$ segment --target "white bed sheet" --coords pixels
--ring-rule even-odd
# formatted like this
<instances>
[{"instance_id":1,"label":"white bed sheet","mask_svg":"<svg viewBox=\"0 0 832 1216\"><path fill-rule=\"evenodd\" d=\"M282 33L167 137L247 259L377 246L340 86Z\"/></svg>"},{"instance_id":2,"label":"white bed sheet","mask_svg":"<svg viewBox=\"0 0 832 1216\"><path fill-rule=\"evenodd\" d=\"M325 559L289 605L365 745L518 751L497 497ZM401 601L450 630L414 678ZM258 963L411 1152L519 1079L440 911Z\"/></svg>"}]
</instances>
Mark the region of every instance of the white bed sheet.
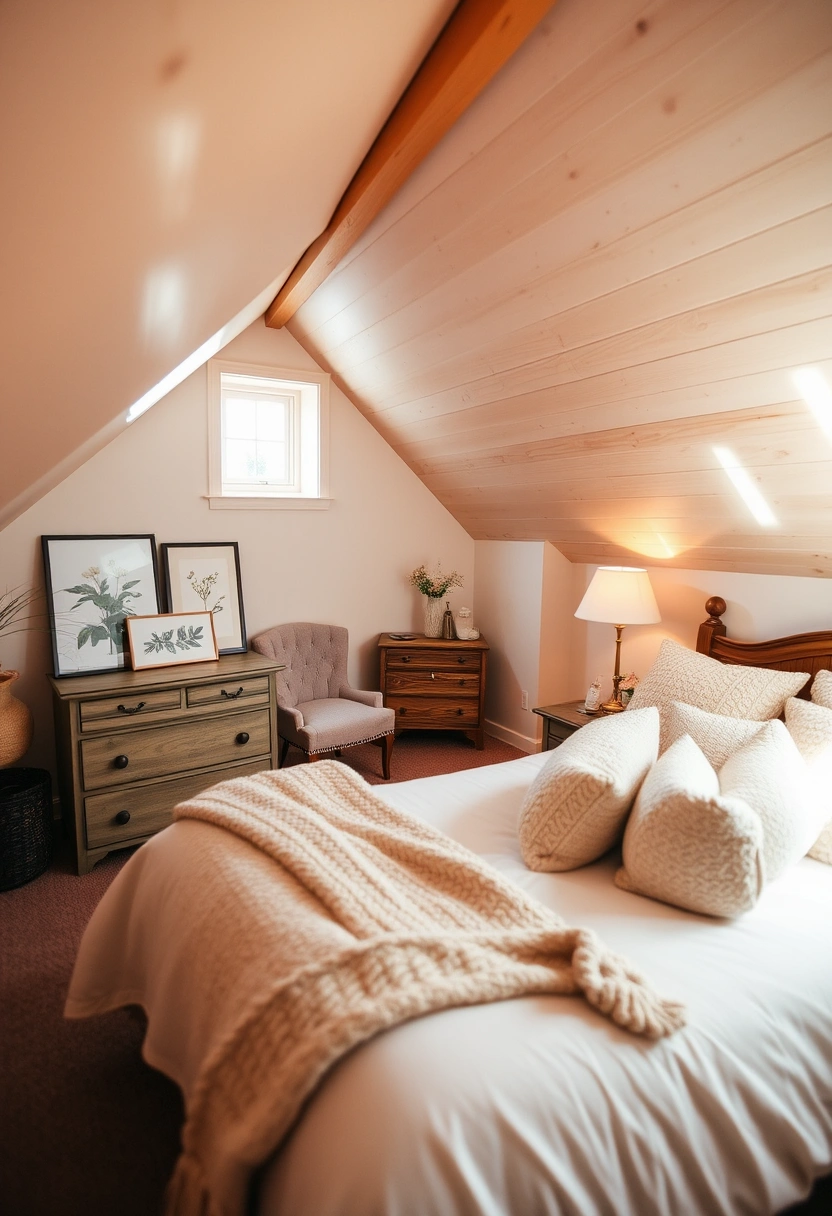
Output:
<instances>
[{"instance_id":1,"label":"white bed sheet","mask_svg":"<svg viewBox=\"0 0 832 1216\"><path fill-rule=\"evenodd\" d=\"M493 863L501 872L574 924L595 929L607 944L639 966L659 992L687 1003L689 1026L667 1040L648 1044L602 1019L579 998L535 997L436 1013L380 1035L345 1058L326 1078L281 1150L262 1172L256 1206L259 1216L598 1216L758 1216L779 1211L806 1195L814 1178L832 1169L832 868L807 858L767 888L754 911L733 922L715 922L621 891L613 885L615 858L570 873L544 876L525 869L518 851L516 823L523 794L547 755L471 771L375 788L389 803L423 817ZM126 939L135 944L113 962L123 993L146 1004L151 1025L144 1053L188 1091L198 1059L205 1008L188 1010L188 989L157 982L148 948L155 926L131 927ZM192 823L178 823L145 846L147 862L183 857ZM129 893L108 914L129 917ZM174 898L170 866L158 889ZM123 928L111 924L101 929L124 944Z\"/></svg>"}]
</instances>

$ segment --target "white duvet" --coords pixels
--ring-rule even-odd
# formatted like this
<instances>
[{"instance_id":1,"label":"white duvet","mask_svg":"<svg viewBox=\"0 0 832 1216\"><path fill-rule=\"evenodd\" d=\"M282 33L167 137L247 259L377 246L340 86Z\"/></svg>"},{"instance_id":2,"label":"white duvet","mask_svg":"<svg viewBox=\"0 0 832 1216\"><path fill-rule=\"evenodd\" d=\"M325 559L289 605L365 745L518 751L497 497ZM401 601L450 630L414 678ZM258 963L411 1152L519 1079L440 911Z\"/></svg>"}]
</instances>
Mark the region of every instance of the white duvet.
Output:
<instances>
[{"instance_id":1,"label":"white duvet","mask_svg":"<svg viewBox=\"0 0 832 1216\"><path fill-rule=\"evenodd\" d=\"M520 859L516 827L524 791L547 758L546 754L491 767L375 788L391 804L421 816L478 853L571 923L597 930L603 941L640 967L657 990L688 1005L688 1026L667 1040L645 1043L597 1017L580 998L536 997L437 1013L386 1032L350 1054L327 1076L286 1143L262 1171L254 1208L260 1216L595 1216L756 1216L776 1212L804 1197L816 1176L832 1170L832 868L807 858L768 887L754 910L733 922L713 922L622 891L613 886L614 858L571 873L532 874ZM146 1059L190 1091L211 1011L190 998L186 975L172 982L151 942L177 932L175 875L187 862L188 822L175 824L143 847L140 855L171 878L160 882L151 924L131 919L131 882L122 883L91 923L98 959L109 959L106 975L75 974L68 1009L110 1008L113 996L127 994L148 1009Z\"/></svg>"}]
</instances>

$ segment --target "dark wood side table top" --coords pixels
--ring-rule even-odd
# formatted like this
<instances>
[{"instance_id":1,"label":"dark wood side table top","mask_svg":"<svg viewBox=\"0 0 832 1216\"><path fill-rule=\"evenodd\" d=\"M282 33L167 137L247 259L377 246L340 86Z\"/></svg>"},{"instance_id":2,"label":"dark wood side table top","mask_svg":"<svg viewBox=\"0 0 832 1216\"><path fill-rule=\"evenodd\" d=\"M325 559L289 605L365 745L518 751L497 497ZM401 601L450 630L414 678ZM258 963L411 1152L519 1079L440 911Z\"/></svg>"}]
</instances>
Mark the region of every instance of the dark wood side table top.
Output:
<instances>
[{"instance_id":1,"label":"dark wood side table top","mask_svg":"<svg viewBox=\"0 0 832 1216\"><path fill-rule=\"evenodd\" d=\"M557 746L578 729L603 714L588 715L582 711L584 699L564 703L534 708L532 711L543 718L543 750L549 750Z\"/></svg>"}]
</instances>

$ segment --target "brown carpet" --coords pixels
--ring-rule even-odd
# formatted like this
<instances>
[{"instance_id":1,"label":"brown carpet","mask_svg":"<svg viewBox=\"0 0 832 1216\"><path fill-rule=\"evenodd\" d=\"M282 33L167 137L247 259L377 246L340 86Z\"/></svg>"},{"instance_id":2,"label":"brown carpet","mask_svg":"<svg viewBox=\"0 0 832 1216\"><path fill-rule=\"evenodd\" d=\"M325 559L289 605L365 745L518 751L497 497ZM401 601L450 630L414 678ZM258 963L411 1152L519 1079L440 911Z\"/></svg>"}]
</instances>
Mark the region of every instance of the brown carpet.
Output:
<instances>
[{"instance_id":1,"label":"brown carpet","mask_svg":"<svg viewBox=\"0 0 832 1216\"><path fill-rule=\"evenodd\" d=\"M110 854L85 877L74 876L67 857L59 855L46 873L20 889L0 893L0 1211L5 1216L157 1216L165 1185L177 1156L182 1106L177 1086L143 1063L139 1052L144 1028L125 1010L89 1020L66 1022L61 1014L78 942L95 906L132 851ZM515 759L523 753L487 735L483 752L461 735L411 732L396 740L391 766L393 780L402 780ZM371 744L347 750L341 757L372 783L381 783L381 750ZM299 762L302 754L290 748L287 764Z\"/></svg>"},{"instance_id":2,"label":"brown carpet","mask_svg":"<svg viewBox=\"0 0 832 1216\"><path fill-rule=\"evenodd\" d=\"M143 1027L125 1010L85 1021L64 1022L62 1007L78 943L97 902L129 856L130 850L110 855L82 879L73 874L66 858L59 856L46 873L21 889L0 893L0 1211L5 1216L157 1216L164 1189L177 1155L183 1107L176 1086L144 1064L140 1055ZM392 767L393 780L404 780L514 759L523 753L488 736L482 753L461 736L411 732L395 742ZM374 784L381 781L381 752L370 744L345 752L342 758ZM832 1209L832 1180L826 1180L810 1202L792 1210L792 1216L828 1216ZM295 749L290 749L287 764L303 759Z\"/></svg>"}]
</instances>

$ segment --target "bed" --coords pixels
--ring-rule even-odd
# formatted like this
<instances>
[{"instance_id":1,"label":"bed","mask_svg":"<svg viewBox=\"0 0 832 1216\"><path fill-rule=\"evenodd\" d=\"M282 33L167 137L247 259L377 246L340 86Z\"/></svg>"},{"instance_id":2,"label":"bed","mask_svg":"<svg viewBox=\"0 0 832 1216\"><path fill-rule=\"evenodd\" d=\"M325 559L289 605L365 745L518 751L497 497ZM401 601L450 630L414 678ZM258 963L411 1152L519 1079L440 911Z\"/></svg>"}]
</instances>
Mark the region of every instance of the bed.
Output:
<instances>
[{"instance_id":1,"label":"bed","mask_svg":"<svg viewBox=\"0 0 832 1216\"><path fill-rule=\"evenodd\" d=\"M615 854L566 874L534 873L524 866L517 843L517 816L528 787L549 757L546 753L486 768L374 788L386 804L428 822L478 855L523 891L570 922L594 930L609 947L634 961L659 991L685 1003L686 1027L656 1042L634 1037L596 1014L579 996L540 995L446 1010L405 1022L350 1051L326 1074L283 1142L263 1156L250 1181L250 1210L261 1216L518 1216L604 1213L703 1216L776 1213L801 1200L832 1163L832 868L806 857L765 889L755 909L734 921L711 920L629 893L614 886ZM125 1004L141 1004L148 1018L144 1057L179 1084L190 1102L219 1010L246 982L251 960L244 935L222 991L210 987L204 959L181 938L189 900L197 898L194 851L202 825L184 819L153 838L134 855L105 896L86 934L67 1005L70 1016L86 1016ZM696 649L726 661L812 672L832 668L832 631L755 644L730 641L721 622L725 601L713 598ZM231 888L218 916L245 919L250 892Z\"/></svg>"}]
</instances>

